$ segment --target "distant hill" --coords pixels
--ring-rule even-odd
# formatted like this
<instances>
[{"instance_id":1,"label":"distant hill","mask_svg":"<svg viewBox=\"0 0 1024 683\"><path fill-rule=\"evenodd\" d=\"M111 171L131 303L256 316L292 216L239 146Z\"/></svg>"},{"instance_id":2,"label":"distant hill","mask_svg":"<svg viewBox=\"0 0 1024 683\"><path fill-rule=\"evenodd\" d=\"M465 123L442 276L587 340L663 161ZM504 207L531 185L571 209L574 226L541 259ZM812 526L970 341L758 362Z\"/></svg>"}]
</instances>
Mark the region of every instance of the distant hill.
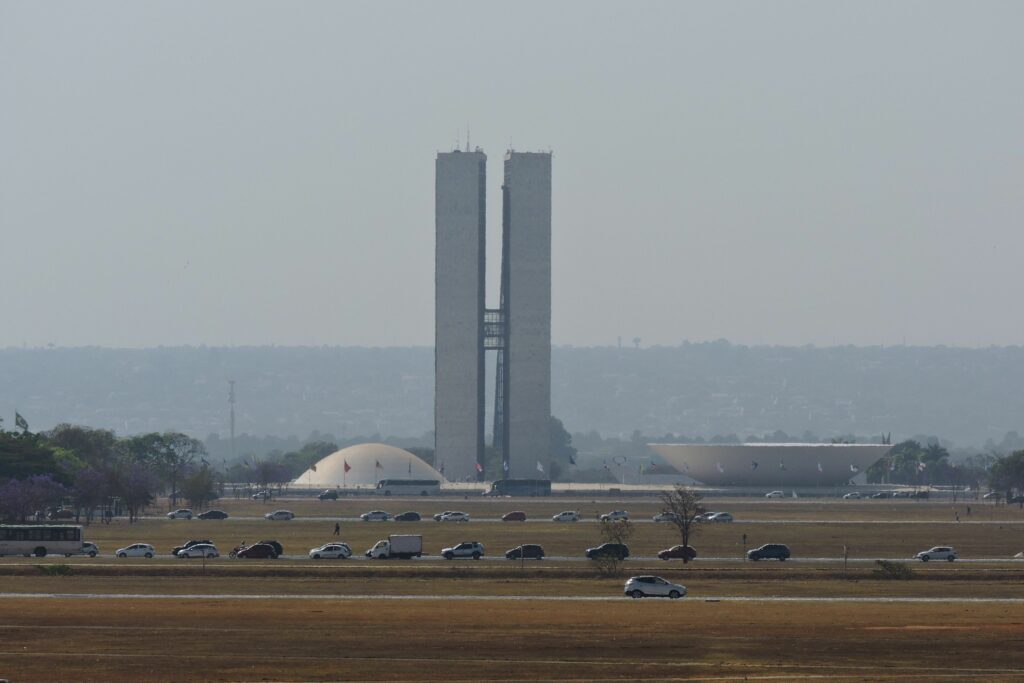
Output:
<instances>
[{"instance_id":1,"label":"distant hill","mask_svg":"<svg viewBox=\"0 0 1024 683\"><path fill-rule=\"evenodd\" d=\"M552 409L570 431L626 435L638 430L647 435L680 434L694 437L763 435L779 429L791 434L810 432L824 438L846 434L938 435L960 446L977 446L1024 426L1024 348L963 349L940 347L747 347L718 342L641 349L605 347L553 349ZM358 435L422 436L433 428L433 348L247 347L227 348L177 347L136 350L94 348L0 349L0 416L11 429L15 409L27 418L35 431L66 422L113 429L122 434L175 429L203 438L212 433L228 434L227 379L237 380L237 433L303 437L317 430L343 438Z\"/></svg>"}]
</instances>

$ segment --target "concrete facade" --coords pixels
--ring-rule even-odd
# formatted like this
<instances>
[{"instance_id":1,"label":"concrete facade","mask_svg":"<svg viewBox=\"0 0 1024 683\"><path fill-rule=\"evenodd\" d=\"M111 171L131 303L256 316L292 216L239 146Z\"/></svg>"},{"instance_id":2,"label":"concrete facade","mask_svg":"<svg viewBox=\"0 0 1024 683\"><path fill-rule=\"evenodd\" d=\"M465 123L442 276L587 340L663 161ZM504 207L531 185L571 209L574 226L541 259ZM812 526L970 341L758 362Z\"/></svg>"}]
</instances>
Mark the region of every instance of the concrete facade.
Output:
<instances>
[{"instance_id":1,"label":"concrete facade","mask_svg":"<svg viewBox=\"0 0 1024 683\"><path fill-rule=\"evenodd\" d=\"M477 477L476 464L483 461L484 445L484 363L483 324L485 300L485 213L486 155L480 151L462 152L438 153L435 169L435 465L449 480L458 481Z\"/></svg>"},{"instance_id":2,"label":"concrete facade","mask_svg":"<svg viewBox=\"0 0 1024 683\"><path fill-rule=\"evenodd\" d=\"M550 477L551 286L551 153L509 152L504 159L503 210L503 263L507 269L503 283L507 330L506 334L507 386L505 407L508 433L509 478L546 478ZM538 470L537 463L542 465L543 473Z\"/></svg>"}]
</instances>

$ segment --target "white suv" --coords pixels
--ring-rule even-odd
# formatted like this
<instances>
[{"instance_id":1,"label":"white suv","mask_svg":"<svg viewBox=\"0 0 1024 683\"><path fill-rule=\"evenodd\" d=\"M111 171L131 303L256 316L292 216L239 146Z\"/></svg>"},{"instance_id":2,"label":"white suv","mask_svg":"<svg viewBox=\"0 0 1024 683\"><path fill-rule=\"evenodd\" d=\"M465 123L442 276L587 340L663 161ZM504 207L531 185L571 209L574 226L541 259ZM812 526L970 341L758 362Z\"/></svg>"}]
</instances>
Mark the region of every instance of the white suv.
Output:
<instances>
[{"instance_id":1,"label":"white suv","mask_svg":"<svg viewBox=\"0 0 1024 683\"><path fill-rule=\"evenodd\" d=\"M624 593L632 598L653 597L667 597L675 599L687 595L687 589L682 585L669 582L661 577L653 576L636 576L629 579L624 585Z\"/></svg>"},{"instance_id":2,"label":"white suv","mask_svg":"<svg viewBox=\"0 0 1024 683\"><path fill-rule=\"evenodd\" d=\"M455 511L448 511L450 512L443 513L439 521L446 522L469 522L470 518L467 513Z\"/></svg>"},{"instance_id":3,"label":"white suv","mask_svg":"<svg viewBox=\"0 0 1024 683\"><path fill-rule=\"evenodd\" d=\"M931 560L946 560L951 562L957 559L958 557L954 549L948 546L937 546L925 551L920 552L915 555L915 559L918 559L924 562Z\"/></svg>"},{"instance_id":4,"label":"white suv","mask_svg":"<svg viewBox=\"0 0 1024 683\"><path fill-rule=\"evenodd\" d=\"M470 558L477 560L484 555L484 546L478 542L463 542L455 546L441 549L441 554L445 559L450 560L457 558Z\"/></svg>"},{"instance_id":5,"label":"white suv","mask_svg":"<svg viewBox=\"0 0 1024 683\"><path fill-rule=\"evenodd\" d=\"M264 518L273 521L291 521L296 516L291 511L285 510L278 510L273 512L264 514Z\"/></svg>"},{"instance_id":6,"label":"white suv","mask_svg":"<svg viewBox=\"0 0 1024 683\"><path fill-rule=\"evenodd\" d=\"M628 512L623 510L619 510L600 515L600 521L607 521L628 520L629 518Z\"/></svg>"},{"instance_id":7,"label":"white suv","mask_svg":"<svg viewBox=\"0 0 1024 683\"><path fill-rule=\"evenodd\" d=\"M560 522L575 522L579 521L580 517L579 513L576 511L563 511L553 516L551 521Z\"/></svg>"}]
</instances>

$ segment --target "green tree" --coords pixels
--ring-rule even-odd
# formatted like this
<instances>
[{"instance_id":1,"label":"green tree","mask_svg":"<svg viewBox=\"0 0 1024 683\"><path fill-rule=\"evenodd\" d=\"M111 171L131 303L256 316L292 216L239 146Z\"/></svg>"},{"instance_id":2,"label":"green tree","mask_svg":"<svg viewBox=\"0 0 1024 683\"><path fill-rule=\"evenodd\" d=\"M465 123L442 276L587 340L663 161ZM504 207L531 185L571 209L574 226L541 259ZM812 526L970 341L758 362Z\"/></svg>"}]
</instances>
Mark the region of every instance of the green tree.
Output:
<instances>
[{"instance_id":1,"label":"green tree","mask_svg":"<svg viewBox=\"0 0 1024 683\"><path fill-rule=\"evenodd\" d=\"M572 444L572 436L564 427L562 421L554 416L550 417L550 470L549 475L552 480L564 480L570 466L575 464L577 451Z\"/></svg>"},{"instance_id":2,"label":"green tree","mask_svg":"<svg viewBox=\"0 0 1024 683\"><path fill-rule=\"evenodd\" d=\"M181 482L181 493L193 507L204 508L211 501L219 497L219 484L216 473L210 465L204 461L199 467L195 467L186 472Z\"/></svg>"},{"instance_id":3,"label":"green tree","mask_svg":"<svg viewBox=\"0 0 1024 683\"><path fill-rule=\"evenodd\" d=\"M990 485L995 490L1004 492L1007 498L1011 497L1014 490L1018 492L1024 491L1024 449L997 459L993 464L990 471Z\"/></svg>"}]
</instances>

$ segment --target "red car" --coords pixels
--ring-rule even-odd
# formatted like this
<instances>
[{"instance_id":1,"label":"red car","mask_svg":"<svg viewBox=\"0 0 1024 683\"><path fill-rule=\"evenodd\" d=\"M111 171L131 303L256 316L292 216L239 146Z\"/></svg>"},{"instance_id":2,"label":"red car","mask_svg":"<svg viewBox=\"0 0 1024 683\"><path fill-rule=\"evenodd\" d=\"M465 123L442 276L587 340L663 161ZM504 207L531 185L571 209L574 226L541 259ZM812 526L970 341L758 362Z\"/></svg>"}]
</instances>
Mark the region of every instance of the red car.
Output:
<instances>
[{"instance_id":1,"label":"red car","mask_svg":"<svg viewBox=\"0 0 1024 683\"><path fill-rule=\"evenodd\" d=\"M659 559L665 560L676 559L685 559L689 561L696 559L697 555L697 551L693 548L689 546L677 545L661 551L658 554Z\"/></svg>"},{"instance_id":2,"label":"red car","mask_svg":"<svg viewBox=\"0 0 1024 683\"><path fill-rule=\"evenodd\" d=\"M272 545L264 543L258 543L239 550L236 556L240 558L257 559L274 559L278 557L278 554Z\"/></svg>"},{"instance_id":3,"label":"red car","mask_svg":"<svg viewBox=\"0 0 1024 683\"><path fill-rule=\"evenodd\" d=\"M526 513L522 511L514 511L506 513L502 518L502 521L508 522L511 521L518 521L522 522L526 521Z\"/></svg>"}]
</instances>

